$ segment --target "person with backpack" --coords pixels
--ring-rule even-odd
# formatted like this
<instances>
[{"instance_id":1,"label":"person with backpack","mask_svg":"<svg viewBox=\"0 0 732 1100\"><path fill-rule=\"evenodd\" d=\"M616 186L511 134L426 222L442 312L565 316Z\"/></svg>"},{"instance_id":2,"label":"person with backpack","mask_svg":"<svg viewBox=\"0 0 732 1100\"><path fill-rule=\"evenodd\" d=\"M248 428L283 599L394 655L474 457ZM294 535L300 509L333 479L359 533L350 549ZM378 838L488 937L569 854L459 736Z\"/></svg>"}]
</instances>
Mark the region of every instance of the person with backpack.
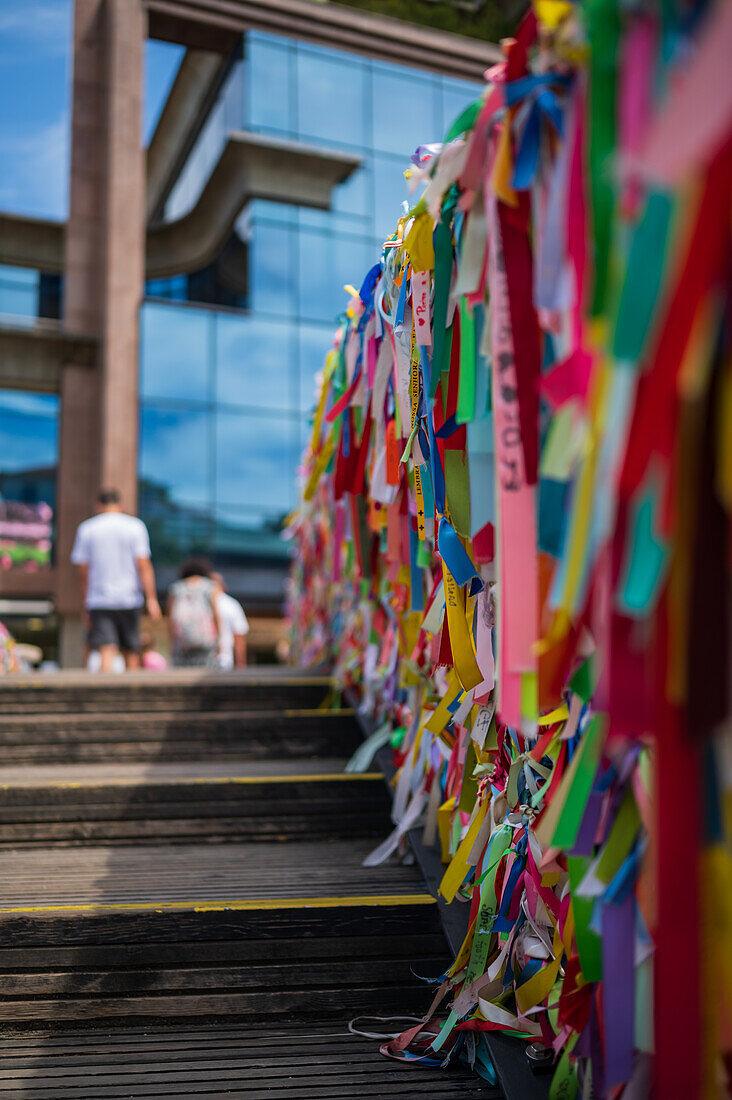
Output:
<instances>
[{"instance_id":1,"label":"person with backpack","mask_svg":"<svg viewBox=\"0 0 732 1100\"><path fill-rule=\"evenodd\" d=\"M211 578L211 567L205 560L192 558L185 562L180 570L180 579L170 586L167 608L171 637L173 666L178 667L215 667L219 647L220 623L217 600L220 589Z\"/></svg>"}]
</instances>

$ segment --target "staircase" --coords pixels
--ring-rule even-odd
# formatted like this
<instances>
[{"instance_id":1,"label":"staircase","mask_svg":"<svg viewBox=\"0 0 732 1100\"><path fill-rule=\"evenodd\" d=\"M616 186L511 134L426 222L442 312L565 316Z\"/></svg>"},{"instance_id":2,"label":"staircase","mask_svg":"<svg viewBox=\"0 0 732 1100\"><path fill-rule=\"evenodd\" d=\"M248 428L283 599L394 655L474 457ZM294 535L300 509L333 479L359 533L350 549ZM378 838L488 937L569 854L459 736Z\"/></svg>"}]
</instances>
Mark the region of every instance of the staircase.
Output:
<instances>
[{"instance_id":1,"label":"staircase","mask_svg":"<svg viewBox=\"0 0 732 1100\"><path fill-rule=\"evenodd\" d=\"M380 1058L376 1043L348 1034L347 1020L360 1015L422 1015L431 990L415 973L435 979L450 962L435 903L414 866L362 867L363 858L390 829L388 794L381 774L351 776L342 767L362 738L351 710L319 710L331 686L326 678L252 669L230 677L187 672L116 677L69 675L0 683L0 1098L195 1097L351 1097L355 1085L364 1097L500 1095L469 1074L398 1065Z\"/></svg>"}]
</instances>

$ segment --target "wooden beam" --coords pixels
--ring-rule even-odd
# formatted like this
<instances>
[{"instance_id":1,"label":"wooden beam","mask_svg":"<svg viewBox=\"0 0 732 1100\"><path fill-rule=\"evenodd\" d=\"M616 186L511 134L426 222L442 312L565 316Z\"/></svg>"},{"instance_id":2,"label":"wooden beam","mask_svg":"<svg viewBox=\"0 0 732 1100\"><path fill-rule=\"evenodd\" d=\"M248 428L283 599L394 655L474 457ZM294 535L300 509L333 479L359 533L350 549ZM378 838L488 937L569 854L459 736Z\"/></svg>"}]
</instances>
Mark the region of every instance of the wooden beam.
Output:
<instances>
[{"instance_id":1,"label":"wooden beam","mask_svg":"<svg viewBox=\"0 0 732 1100\"><path fill-rule=\"evenodd\" d=\"M243 32L252 29L281 35L468 80L481 80L486 68L504 56L497 45L424 26L419 26L373 13L332 3L309 0L145 0L152 34L162 25L172 26L177 18L179 27L207 28Z\"/></svg>"},{"instance_id":2,"label":"wooden beam","mask_svg":"<svg viewBox=\"0 0 732 1100\"><path fill-rule=\"evenodd\" d=\"M62 368L67 361L72 361L83 368L93 368L97 353L97 342L93 337L66 332L58 322L40 321L31 328L14 325L0 325L0 387L36 392L56 393L60 391Z\"/></svg>"}]
</instances>

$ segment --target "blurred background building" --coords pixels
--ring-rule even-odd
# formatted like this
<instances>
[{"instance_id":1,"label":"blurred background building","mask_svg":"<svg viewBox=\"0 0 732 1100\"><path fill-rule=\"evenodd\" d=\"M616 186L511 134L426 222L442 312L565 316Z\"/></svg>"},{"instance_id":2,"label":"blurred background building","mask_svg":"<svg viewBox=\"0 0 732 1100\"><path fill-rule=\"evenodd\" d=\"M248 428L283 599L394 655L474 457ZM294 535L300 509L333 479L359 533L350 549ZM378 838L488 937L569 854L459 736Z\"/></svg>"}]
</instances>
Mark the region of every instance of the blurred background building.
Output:
<instances>
[{"instance_id":1,"label":"blurred background building","mask_svg":"<svg viewBox=\"0 0 732 1100\"><path fill-rule=\"evenodd\" d=\"M0 193L0 421L0 615L67 665L79 660L82 638L78 589L68 558L76 524L92 512L99 484L116 484L149 526L159 583L164 590L181 559L194 552L211 556L252 618L279 613L288 551L280 536L282 519L295 505L297 460L307 437L315 377L346 299L342 288L374 263L406 192L403 170L417 142L439 140L449 124L480 91L482 73L495 56L495 46L438 29L412 26L343 4L300 0L73 0L32 0L27 9L28 32L42 43L44 17L67 37L69 154L58 154L69 184L51 212ZM432 17L436 6L417 0Z\"/></svg>"}]
</instances>

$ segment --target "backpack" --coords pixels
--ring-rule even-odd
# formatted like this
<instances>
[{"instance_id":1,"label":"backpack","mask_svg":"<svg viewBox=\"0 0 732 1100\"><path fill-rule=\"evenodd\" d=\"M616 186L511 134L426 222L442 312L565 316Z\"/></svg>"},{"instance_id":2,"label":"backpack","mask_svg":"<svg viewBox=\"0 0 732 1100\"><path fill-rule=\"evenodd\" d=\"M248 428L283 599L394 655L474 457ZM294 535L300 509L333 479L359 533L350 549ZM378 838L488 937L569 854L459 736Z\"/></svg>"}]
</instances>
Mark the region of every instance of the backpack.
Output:
<instances>
[{"instance_id":1,"label":"backpack","mask_svg":"<svg viewBox=\"0 0 732 1100\"><path fill-rule=\"evenodd\" d=\"M171 592L175 596L171 611L171 623L173 639L177 648L182 651L210 649L216 645L217 635L212 603L214 588L210 581L201 580L193 582L177 582Z\"/></svg>"}]
</instances>

